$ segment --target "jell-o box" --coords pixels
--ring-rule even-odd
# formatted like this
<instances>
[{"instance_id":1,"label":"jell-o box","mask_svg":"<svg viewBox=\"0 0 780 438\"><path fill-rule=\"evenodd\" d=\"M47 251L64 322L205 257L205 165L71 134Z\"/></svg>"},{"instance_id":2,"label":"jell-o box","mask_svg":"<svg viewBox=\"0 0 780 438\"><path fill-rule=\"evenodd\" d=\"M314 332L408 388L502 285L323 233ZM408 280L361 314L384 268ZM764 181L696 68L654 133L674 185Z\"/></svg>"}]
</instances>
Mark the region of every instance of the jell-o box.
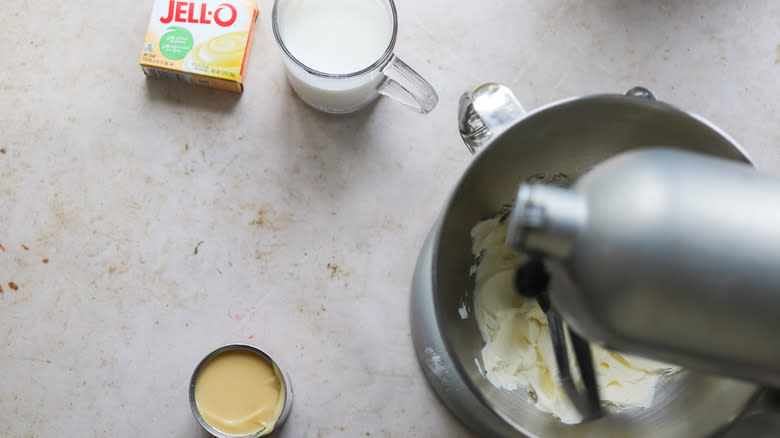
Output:
<instances>
[{"instance_id":1,"label":"jell-o box","mask_svg":"<svg viewBox=\"0 0 780 438\"><path fill-rule=\"evenodd\" d=\"M244 0L209 0L195 1L155 0L140 60L141 67L148 77L176 80L198 85L241 93L243 89L246 67L249 56L255 25L259 12L255 2Z\"/></svg>"}]
</instances>

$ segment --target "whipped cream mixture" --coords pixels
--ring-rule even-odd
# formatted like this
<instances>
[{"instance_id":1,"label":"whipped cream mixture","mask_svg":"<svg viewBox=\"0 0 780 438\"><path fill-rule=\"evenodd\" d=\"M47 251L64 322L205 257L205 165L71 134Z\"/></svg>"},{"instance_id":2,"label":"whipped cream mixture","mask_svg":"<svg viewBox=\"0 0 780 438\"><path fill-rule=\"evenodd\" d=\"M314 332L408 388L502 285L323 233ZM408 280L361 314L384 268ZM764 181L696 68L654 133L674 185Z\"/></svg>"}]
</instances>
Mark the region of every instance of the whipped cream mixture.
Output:
<instances>
[{"instance_id":1,"label":"whipped cream mixture","mask_svg":"<svg viewBox=\"0 0 780 438\"><path fill-rule=\"evenodd\" d=\"M472 269L476 279L474 298L474 312L479 329L486 344L481 353L486 376L493 385L510 390L527 389L537 408L558 417L563 423L574 424L581 422L582 418L566 396L558 381L558 371L546 316L534 299L527 299L515 292L512 279L514 269L526 260L505 246L507 227L503 215L478 223L472 230L472 249L476 262ZM601 401L619 408L632 407L650 407L656 384L662 375L681 370L676 367L658 362L614 352L592 345L592 352ZM570 349L569 356L573 366L574 356Z\"/></svg>"}]
</instances>

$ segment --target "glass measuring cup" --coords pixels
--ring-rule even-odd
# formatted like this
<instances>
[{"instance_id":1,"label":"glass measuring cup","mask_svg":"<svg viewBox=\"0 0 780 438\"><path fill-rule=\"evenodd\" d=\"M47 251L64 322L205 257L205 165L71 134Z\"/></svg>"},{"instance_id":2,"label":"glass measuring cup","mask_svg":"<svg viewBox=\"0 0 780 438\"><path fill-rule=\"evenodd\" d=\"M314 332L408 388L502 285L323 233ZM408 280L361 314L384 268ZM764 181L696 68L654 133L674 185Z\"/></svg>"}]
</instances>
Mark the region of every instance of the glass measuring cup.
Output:
<instances>
[{"instance_id":1,"label":"glass measuring cup","mask_svg":"<svg viewBox=\"0 0 780 438\"><path fill-rule=\"evenodd\" d=\"M387 96L420 113L429 113L438 104L438 96L430 84L394 54L397 31L397 12L393 0L337 0L325 2L321 0L275 0L272 15L273 32L281 51L289 82L296 93L304 102L319 110L331 113L348 113L360 109L381 95Z\"/></svg>"}]
</instances>

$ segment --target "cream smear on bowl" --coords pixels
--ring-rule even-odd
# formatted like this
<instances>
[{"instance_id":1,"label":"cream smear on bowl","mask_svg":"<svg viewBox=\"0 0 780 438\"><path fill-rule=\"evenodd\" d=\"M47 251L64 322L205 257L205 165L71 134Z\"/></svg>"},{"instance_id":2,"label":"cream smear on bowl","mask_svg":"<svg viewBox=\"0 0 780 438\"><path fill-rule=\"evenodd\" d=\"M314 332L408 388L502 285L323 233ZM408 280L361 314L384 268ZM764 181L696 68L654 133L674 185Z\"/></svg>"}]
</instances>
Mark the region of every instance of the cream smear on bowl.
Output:
<instances>
[{"instance_id":1,"label":"cream smear on bowl","mask_svg":"<svg viewBox=\"0 0 780 438\"><path fill-rule=\"evenodd\" d=\"M472 252L476 261L471 270L475 277L474 313L482 338L486 342L480 354L486 377L494 386L510 390L527 389L536 407L555 416L567 424L581 423L582 418L567 397L559 383L557 367L546 316L535 300L522 297L514 291L513 271L526 260L506 247L507 224L503 220L505 215L500 215L480 222L471 230ZM663 375L679 372L681 368L659 362L615 352L593 345L592 352L601 402L618 408L639 407L646 408L651 406L657 383ZM569 354L573 369L574 354Z\"/></svg>"}]
</instances>

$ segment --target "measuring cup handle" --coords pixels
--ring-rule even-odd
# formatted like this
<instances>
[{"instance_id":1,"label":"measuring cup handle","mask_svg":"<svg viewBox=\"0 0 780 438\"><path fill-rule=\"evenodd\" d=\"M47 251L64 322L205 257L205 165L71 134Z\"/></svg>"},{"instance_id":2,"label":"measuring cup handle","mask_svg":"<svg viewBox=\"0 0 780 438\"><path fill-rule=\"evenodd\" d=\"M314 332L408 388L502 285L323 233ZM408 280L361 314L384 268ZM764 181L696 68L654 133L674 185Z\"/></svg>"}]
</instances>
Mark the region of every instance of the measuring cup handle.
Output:
<instances>
[{"instance_id":1,"label":"measuring cup handle","mask_svg":"<svg viewBox=\"0 0 780 438\"><path fill-rule=\"evenodd\" d=\"M382 71L386 77L379 87L378 92L399 102L422 114L426 114L433 110L437 104L439 99L437 93L430 84L410 67L396 56L394 54L391 59Z\"/></svg>"},{"instance_id":2,"label":"measuring cup handle","mask_svg":"<svg viewBox=\"0 0 780 438\"><path fill-rule=\"evenodd\" d=\"M508 129L525 116L526 112L508 87L495 83L485 83L462 95L460 99L458 114L460 134L469 151L473 154L486 145L496 137Z\"/></svg>"}]
</instances>

